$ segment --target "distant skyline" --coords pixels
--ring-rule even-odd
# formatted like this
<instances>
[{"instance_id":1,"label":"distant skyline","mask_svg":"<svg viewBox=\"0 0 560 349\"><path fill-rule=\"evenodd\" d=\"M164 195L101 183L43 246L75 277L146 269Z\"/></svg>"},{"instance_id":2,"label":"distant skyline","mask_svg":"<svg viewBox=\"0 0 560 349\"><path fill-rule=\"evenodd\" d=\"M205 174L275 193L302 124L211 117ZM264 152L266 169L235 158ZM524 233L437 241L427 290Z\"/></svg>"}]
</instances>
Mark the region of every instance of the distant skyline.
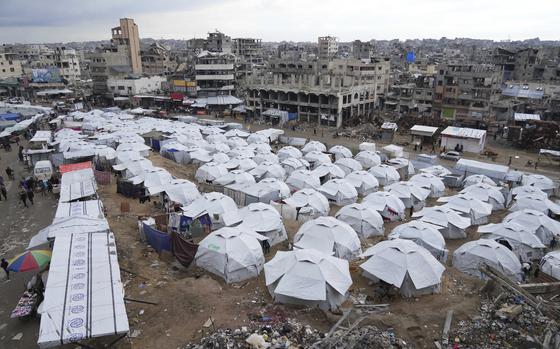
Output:
<instances>
[{"instance_id":1,"label":"distant skyline","mask_svg":"<svg viewBox=\"0 0 560 349\"><path fill-rule=\"evenodd\" d=\"M398 39L448 38L465 37L476 39L510 40L522 40L538 37L542 40L560 40L560 0L543 0L532 2L517 0L375 0L366 1L312 0L164 0L160 1L130 0L99 0L88 2L65 0L50 1L32 0L23 1L0 0L0 43L39 43L106 40L110 38L110 28L118 26L119 17L132 17L139 26L140 37L158 39L185 39L206 37L207 33L216 29L232 37L249 37L260 38L264 41L316 41L318 36L329 35L338 37L340 41Z\"/></svg>"}]
</instances>

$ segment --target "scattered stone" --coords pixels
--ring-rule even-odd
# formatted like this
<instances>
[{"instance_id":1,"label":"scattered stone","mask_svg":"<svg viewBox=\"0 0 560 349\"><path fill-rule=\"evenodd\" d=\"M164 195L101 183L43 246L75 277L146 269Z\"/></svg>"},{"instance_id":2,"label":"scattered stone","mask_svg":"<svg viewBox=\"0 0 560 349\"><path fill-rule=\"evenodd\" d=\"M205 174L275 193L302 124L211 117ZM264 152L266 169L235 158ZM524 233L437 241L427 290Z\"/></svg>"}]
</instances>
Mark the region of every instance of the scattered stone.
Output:
<instances>
[{"instance_id":1,"label":"scattered stone","mask_svg":"<svg viewBox=\"0 0 560 349\"><path fill-rule=\"evenodd\" d=\"M12 340L18 340L18 341L22 339L23 335L23 333L21 332L19 333L17 333L14 337L13 335Z\"/></svg>"},{"instance_id":2,"label":"scattered stone","mask_svg":"<svg viewBox=\"0 0 560 349\"><path fill-rule=\"evenodd\" d=\"M132 338L136 338L140 336L142 332L141 330L137 329L136 329L131 332L129 332L129 337Z\"/></svg>"}]
</instances>

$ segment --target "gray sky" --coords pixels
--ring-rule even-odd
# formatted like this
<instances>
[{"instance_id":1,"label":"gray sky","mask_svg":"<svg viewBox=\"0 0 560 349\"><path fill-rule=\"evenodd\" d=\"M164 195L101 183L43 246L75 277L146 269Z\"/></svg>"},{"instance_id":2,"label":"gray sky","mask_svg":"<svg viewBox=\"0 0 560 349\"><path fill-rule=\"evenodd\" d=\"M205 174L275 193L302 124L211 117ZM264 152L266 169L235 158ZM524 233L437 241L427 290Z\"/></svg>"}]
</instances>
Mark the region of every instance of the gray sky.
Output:
<instances>
[{"instance_id":1,"label":"gray sky","mask_svg":"<svg viewBox=\"0 0 560 349\"><path fill-rule=\"evenodd\" d=\"M132 17L139 26L141 37L185 39L195 37L204 37L207 32L217 29L233 37L252 37L261 38L265 41L315 41L319 35L335 35L342 41L380 39L438 38L445 36L449 38L464 37L501 40L506 39L518 40L539 37L543 40L560 40L560 0L417 0L188 0L96 0L92 1L74 0L0 0L0 43L63 42L109 39L111 27L117 26L119 17Z\"/></svg>"}]
</instances>

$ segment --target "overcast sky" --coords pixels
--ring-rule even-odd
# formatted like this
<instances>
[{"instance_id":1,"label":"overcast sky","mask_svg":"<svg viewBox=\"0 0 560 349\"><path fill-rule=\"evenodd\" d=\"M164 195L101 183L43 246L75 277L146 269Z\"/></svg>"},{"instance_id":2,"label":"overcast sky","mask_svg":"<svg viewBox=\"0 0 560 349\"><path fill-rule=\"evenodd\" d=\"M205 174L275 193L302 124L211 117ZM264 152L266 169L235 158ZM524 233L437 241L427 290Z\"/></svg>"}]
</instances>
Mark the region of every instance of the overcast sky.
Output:
<instances>
[{"instance_id":1,"label":"overcast sky","mask_svg":"<svg viewBox=\"0 0 560 349\"><path fill-rule=\"evenodd\" d=\"M443 36L450 38L461 37L502 40L506 39L517 40L539 37L543 40L560 40L560 0L365 0L361 1L355 0L96 0L92 1L74 0L0 0L0 43L65 42L109 39L111 27L117 26L119 17L132 17L138 25L141 37L186 39L205 36L207 32L217 29L233 37L252 37L261 38L265 41L315 41L319 35L334 35L341 41L380 39L439 38Z\"/></svg>"}]
</instances>

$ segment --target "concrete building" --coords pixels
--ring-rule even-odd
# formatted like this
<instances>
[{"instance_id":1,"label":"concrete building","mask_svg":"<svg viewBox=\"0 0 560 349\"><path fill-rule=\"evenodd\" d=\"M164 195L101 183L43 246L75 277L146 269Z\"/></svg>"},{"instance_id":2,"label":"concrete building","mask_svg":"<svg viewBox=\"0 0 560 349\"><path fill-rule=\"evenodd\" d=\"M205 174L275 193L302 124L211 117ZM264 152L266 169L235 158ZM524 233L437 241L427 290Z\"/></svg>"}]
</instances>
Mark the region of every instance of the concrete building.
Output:
<instances>
[{"instance_id":1,"label":"concrete building","mask_svg":"<svg viewBox=\"0 0 560 349\"><path fill-rule=\"evenodd\" d=\"M170 50L161 44L157 43L154 43L141 50L142 72L149 75L168 75L173 73L176 69L177 65L173 58L170 54Z\"/></svg>"},{"instance_id":2,"label":"concrete building","mask_svg":"<svg viewBox=\"0 0 560 349\"><path fill-rule=\"evenodd\" d=\"M139 94L146 94L157 93L161 91L163 83L167 81L165 77L161 76L149 76L151 77L127 78L109 78L107 81L107 85L110 92L115 96L121 96L130 97Z\"/></svg>"},{"instance_id":3,"label":"concrete building","mask_svg":"<svg viewBox=\"0 0 560 349\"><path fill-rule=\"evenodd\" d=\"M434 115L439 117L461 121L466 123L478 121L490 116L490 107L491 103L499 98L502 74L501 69L494 65L475 64L463 63L438 64L436 79L435 93L433 105L433 111Z\"/></svg>"},{"instance_id":4,"label":"concrete building","mask_svg":"<svg viewBox=\"0 0 560 349\"><path fill-rule=\"evenodd\" d=\"M393 110L403 114L412 111L428 115L431 115L434 96L435 77L431 76L418 76L411 82L396 84L390 87L390 91L387 96L384 105L384 110Z\"/></svg>"},{"instance_id":5,"label":"concrete building","mask_svg":"<svg viewBox=\"0 0 560 349\"><path fill-rule=\"evenodd\" d=\"M231 95L235 87L235 56L230 53L213 52L205 51L197 56L195 67L195 76L197 88L197 97L210 97L224 95Z\"/></svg>"},{"instance_id":6,"label":"concrete building","mask_svg":"<svg viewBox=\"0 0 560 349\"><path fill-rule=\"evenodd\" d=\"M77 54L76 50L63 47L57 47L54 51L54 65L59 69L61 77L71 84L75 84L81 77L81 72L79 55Z\"/></svg>"},{"instance_id":7,"label":"concrete building","mask_svg":"<svg viewBox=\"0 0 560 349\"><path fill-rule=\"evenodd\" d=\"M379 102L379 96L387 93L390 68L389 62L372 60L368 62L352 59L335 59L326 65L317 61L310 62L294 61L275 61L271 63L267 73L258 78L254 78L248 86L246 103L248 112L257 118L270 113L269 109L285 111L295 116L298 120L312 123L333 125L338 127L363 117L370 117Z\"/></svg>"},{"instance_id":8,"label":"concrete building","mask_svg":"<svg viewBox=\"0 0 560 349\"><path fill-rule=\"evenodd\" d=\"M22 76L23 72L21 61L17 59L17 55L13 53L0 52L0 79L14 78L18 78Z\"/></svg>"},{"instance_id":9,"label":"concrete building","mask_svg":"<svg viewBox=\"0 0 560 349\"><path fill-rule=\"evenodd\" d=\"M206 41L205 50L212 52L232 53L232 44L231 37L224 34L216 30L217 31L208 34Z\"/></svg>"},{"instance_id":10,"label":"concrete building","mask_svg":"<svg viewBox=\"0 0 560 349\"><path fill-rule=\"evenodd\" d=\"M261 39L247 38L235 38L233 41L233 48L232 52L236 55L237 59L236 66L236 79L242 79L256 70L262 68L264 63L263 58L262 44Z\"/></svg>"},{"instance_id":11,"label":"concrete building","mask_svg":"<svg viewBox=\"0 0 560 349\"><path fill-rule=\"evenodd\" d=\"M140 43L138 27L131 18L120 18L120 26L111 29L112 35L111 43L114 45L125 45L128 49L128 54L133 74L142 74L142 65L140 53Z\"/></svg>"},{"instance_id":12,"label":"concrete building","mask_svg":"<svg viewBox=\"0 0 560 349\"><path fill-rule=\"evenodd\" d=\"M321 60L329 60L333 58L337 55L338 51L338 42L336 37L328 36L318 37L318 58Z\"/></svg>"},{"instance_id":13,"label":"concrete building","mask_svg":"<svg viewBox=\"0 0 560 349\"><path fill-rule=\"evenodd\" d=\"M369 42L363 42L359 40L356 40L352 42L352 57L358 59L368 59L374 56L374 46Z\"/></svg>"}]
</instances>

